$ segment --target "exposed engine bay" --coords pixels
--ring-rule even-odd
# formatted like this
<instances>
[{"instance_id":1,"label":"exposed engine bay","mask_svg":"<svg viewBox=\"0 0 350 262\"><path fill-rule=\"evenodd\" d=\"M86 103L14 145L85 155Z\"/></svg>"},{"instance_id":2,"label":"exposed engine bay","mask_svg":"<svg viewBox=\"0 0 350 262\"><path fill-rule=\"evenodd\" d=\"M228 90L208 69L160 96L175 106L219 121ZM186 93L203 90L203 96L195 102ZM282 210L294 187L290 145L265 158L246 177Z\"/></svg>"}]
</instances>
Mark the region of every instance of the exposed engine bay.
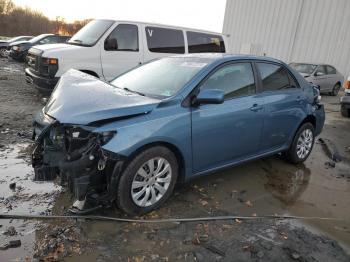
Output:
<instances>
[{"instance_id":1,"label":"exposed engine bay","mask_svg":"<svg viewBox=\"0 0 350 262\"><path fill-rule=\"evenodd\" d=\"M60 184L69 188L74 197L75 201L71 211L77 213L86 213L102 206L109 206L115 198L118 178L123 162L123 158L116 154L108 151L102 148L115 134L116 132L94 133L85 126L74 126L61 124L57 121L53 121L52 123L42 128L39 123L35 122L34 127L33 139L35 139L35 146L32 155L32 164L35 174L35 180L40 181L44 181L60 179Z\"/></svg>"}]
</instances>

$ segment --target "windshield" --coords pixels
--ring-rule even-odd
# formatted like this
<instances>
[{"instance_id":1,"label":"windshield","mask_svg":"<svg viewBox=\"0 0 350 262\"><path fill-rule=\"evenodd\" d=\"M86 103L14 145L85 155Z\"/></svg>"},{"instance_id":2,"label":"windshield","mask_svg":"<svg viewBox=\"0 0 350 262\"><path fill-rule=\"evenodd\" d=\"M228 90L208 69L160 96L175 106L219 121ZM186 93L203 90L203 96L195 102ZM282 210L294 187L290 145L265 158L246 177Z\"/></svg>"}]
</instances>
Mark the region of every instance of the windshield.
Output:
<instances>
[{"instance_id":1,"label":"windshield","mask_svg":"<svg viewBox=\"0 0 350 262\"><path fill-rule=\"evenodd\" d=\"M159 97L170 97L176 93L197 73L204 67L207 65L206 60L196 60L185 58L164 58L146 64L128 72L118 77L111 82L111 84L119 88L126 89L132 92Z\"/></svg>"},{"instance_id":2,"label":"windshield","mask_svg":"<svg viewBox=\"0 0 350 262\"><path fill-rule=\"evenodd\" d=\"M305 64L294 63L290 64L290 66L300 73L309 74L310 74L316 69L317 65L311 64Z\"/></svg>"},{"instance_id":3,"label":"windshield","mask_svg":"<svg viewBox=\"0 0 350 262\"><path fill-rule=\"evenodd\" d=\"M75 34L68 42L68 43L73 44L87 46L93 46L106 31L114 22L115 21L107 20L93 20L86 25Z\"/></svg>"},{"instance_id":4,"label":"windshield","mask_svg":"<svg viewBox=\"0 0 350 262\"><path fill-rule=\"evenodd\" d=\"M28 41L31 43L35 43L48 36L50 34L42 34L40 35L39 35L35 37Z\"/></svg>"}]
</instances>

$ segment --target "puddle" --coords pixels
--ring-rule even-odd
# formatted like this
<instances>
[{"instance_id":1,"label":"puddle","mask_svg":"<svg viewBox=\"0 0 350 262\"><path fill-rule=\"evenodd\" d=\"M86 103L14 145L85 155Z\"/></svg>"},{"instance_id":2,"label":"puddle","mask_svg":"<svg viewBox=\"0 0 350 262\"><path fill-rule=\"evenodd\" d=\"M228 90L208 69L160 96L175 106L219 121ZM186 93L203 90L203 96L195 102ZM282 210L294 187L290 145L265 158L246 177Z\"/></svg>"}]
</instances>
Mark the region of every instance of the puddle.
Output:
<instances>
[{"instance_id":1,"label":"puddle","mask_svg":"<svg viewBox=\"0 0 350 262\"><path fill-rule=\"evenodd\" d=\"M28 162L28 144L21 144L19 145L11 146L1 149L0 156L0 213L9 214L13 213L28 214L42 214L49 213L55 203L55 199L62 189L53 183L35 182L32 180L34 175L32 168ZM11 220L1 220L0 236L0 243L3 245L11 240L21 240L21 246L17 248L10 248L6 250L0 250L1 261L9 261L17 259L17 257L23 258L28 257L32 259L37 230L41 228L43 224L36 221ZM17 233L11 237L3 233L11 226L15 227ZM16 183L14 189L10 189L9 184Z\"/></svg>"},{"instance_id":2,"label":"puddle","mask_svg":"<svg viewBox=\"0 0 350 262\"><path fill-rule=\"evenodd\" d=\"M175 194L158 210L146 216L150 218L183 217L193 217L235 214L240 215L284 215L329 217L343 219L343 221L320 221L302 220L290 221L289 225L297 229L290 229L289 234L304 227L314 233L324 235L334 239L350 254L350 213L347 209L350 205L350 182L333 175L339 172L344 172L343 166L332 169L324 169L324 163L327 159L322 150L320 145L315 145L312 155L305 163L297 166L287 163L281 157L276 156L260 160L201 178L182 188L176 190ZM176 257L173 251L186 252L190 249L181 243L186 237L190 236L190 241L198 224L170 224L146 225L105 222L86 222L81 225L83 229L85 240L84 261L93 261L97 258L110 261L117 256L122 260L126 254L132 257L136 254L142 254L149 258L157 254L162 255L171 254ZM238 239L239 243L244 241L245 237L269 239L270 234L276 234L273 221L264 221L271 226L261 225L261 221L256 220L251 222L244 221L240 228L234 229L235 234L239 234L241 229L244 233ZM99 211L99 215L122 216L117 209ZM66 261L80 261L82 257L74 255ZM317 241L326 242L330 240L319 240L315 238L308 240L311 246L312 240L316 246ZM220 231L209 233L217 239L220 235ZM292 240L300 245L306 240L296 239ZM219 248L225 245L225 241L217 241ZM233 227L230 221L225 221L225 227ZM302 238L309 238L309 233L302 232ZM211 222L206 225L215 227L216 222ZM158 244L162 245L161 251L157 250Z\"/></svg>"}]
</instances>

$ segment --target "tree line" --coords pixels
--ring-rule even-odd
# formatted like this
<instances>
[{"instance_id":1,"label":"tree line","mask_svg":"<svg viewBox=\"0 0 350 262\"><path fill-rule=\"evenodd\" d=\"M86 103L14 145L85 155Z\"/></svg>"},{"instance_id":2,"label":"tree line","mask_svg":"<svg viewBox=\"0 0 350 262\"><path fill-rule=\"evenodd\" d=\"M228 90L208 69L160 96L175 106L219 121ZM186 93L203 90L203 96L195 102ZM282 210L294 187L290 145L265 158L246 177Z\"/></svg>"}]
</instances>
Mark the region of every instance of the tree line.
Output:
<instances>
[{"instance_id":1,"label":"tree line","mask_svg":"<svg viewBox=\"0 0 350 262\"><path fill-rule=\"evenodd\" d=\"M35 36L44 33L55 33L65 35L72 35L91 20L88 19L80 21L76 21L72 23L67 23L64 19L57 16L55 20L51 20L42 13L29 8L28 7L24 8L17 6L10 0L0 0L0 36L6 36L31 35Z\"/></svg>"}]
</instances>

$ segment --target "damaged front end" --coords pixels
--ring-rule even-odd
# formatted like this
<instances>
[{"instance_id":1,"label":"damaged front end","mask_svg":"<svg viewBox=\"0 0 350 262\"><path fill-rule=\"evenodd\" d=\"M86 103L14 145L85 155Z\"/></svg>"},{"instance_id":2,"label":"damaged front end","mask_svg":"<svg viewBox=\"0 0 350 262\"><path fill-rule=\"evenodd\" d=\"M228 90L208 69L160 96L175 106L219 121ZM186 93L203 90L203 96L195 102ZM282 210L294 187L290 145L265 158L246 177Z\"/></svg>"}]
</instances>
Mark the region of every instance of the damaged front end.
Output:
<instances>
[{"instance_id":1,"label":"damaged front end","mask_svg":"<svg viewBox=\"0 0 350 262\"><path fill-rule=\"evenodd\" d=\"M44 181L53 180L59 177L62 185L68 187L72 194L74 195L75 201L71 210L76 213L85 213L96 209L102 206L109 206L111 202L115 199L118 178L123 162L123 157L117 154L106 150L101 147L116 135L114 131L99 133L93 133L93 127L77 125L78 126L62 124L53 119L49 119L48 123L44 123L34 122L34 132L35 146L32 155L32 163L35 173L35 180Z\"/></svg>"}]
</instances>

